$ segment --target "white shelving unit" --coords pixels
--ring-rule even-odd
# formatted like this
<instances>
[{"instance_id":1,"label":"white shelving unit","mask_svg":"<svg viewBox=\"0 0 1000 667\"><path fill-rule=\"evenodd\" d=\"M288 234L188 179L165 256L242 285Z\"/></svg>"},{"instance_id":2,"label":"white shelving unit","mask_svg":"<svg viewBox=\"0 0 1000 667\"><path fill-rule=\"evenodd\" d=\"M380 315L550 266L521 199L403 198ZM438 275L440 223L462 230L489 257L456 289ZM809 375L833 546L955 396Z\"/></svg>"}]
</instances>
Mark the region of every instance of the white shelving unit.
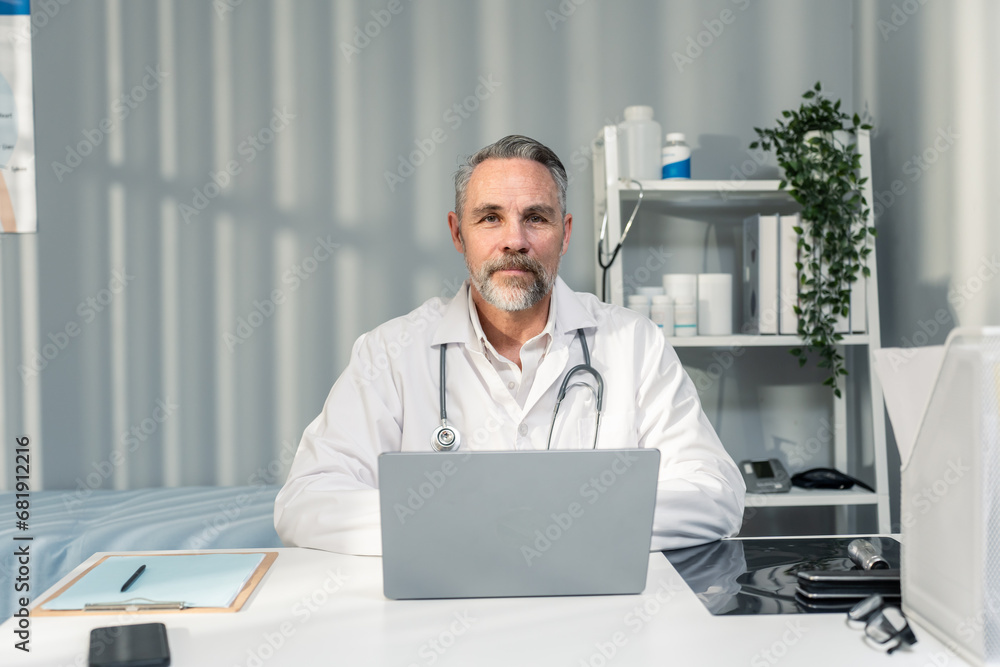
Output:
<instances>
[{"instance_id":1,"label":"white shelving unit","mask_svg":"<svg viewBox=\"0 0 1000 667\"><path fill-rule=\"evenodd\" d=\"M827 453L834 468L863 480L877 490L873 493L856 487L845 491L824 491L795 488L787 494L748 494L746 503L748 515L755 508L800 507L835 507L837 533L853 533L858 531L851 507L875 506L875 531L891 533L882 388L869 363L869 351L880 346L876 260L874 250L866 261L871 274L866 281L866 333L845 334L842 344L850 369L842 387L843 397L838 399L829 391L832 436L824 446L833 450ZM644 223L644 209L662 217L678 216L691 221L705 215L738 227L748 212L793 211L799 209L792 196L780 189L778 180L673 180L642 182L643 202L626 245L627 249ZM618 128L606 125L593 142L595 239L598 243L606 213L606 235L612 249L617 243L640 190L635 182L619 179ZM734 334L729 336L667 337L684 362L685 355L714 349L744 352L766 348L787 349L803 343L798 336ZM608 301L622 306L625 302L627 259L623 251L609 270ZM873 203L870 161L870 138L868 132L860 132L857 144L862 157L862 175L870 178L864 186L867 202ZM741 266L733 266L735 294L741 294ZM597 295L603 294L603 271L597 266ZM668 263L660 273L689 272L672 270ZM780 417L794 420L797 415L790 411ZM738 263L742 253L733 252ZM739 329L740 322L734 318L734 327ZM872 214L867 224L875 225Z\"/></svg>"}]
</instances>

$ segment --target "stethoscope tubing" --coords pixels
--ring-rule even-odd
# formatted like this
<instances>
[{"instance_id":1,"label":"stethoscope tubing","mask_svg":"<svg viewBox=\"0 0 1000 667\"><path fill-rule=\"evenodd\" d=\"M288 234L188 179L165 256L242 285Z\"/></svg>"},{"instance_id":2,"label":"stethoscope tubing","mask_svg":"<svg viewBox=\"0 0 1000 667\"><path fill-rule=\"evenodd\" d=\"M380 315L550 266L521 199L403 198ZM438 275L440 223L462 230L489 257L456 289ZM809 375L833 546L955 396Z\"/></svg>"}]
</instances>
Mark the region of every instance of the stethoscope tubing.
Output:
<instances>
[{"instance_id":1,"label":"stethoscope tubing","mask_svg":"<svg viewBox=\"0 0 1000 667\"><path fill-rule=\"evenodd\" d=\"M568 371L561 384L553 411L545 450L550 449L556 418L560 407L569 389L574 386L585 386L594 393L596 406L596 422L593 446L595 450L599 431L603 406L604 381L602 376L591 364L590 354L583 329L577 330L584 356L584 363L573 367ZM448 423L446 407L446 355L447 343L442 343L440 350L440 412L441 426L437 427L432 435L431 444L436 451L453 451L459 448L461 441L460 433L456 428ZM590 374L596 382L596 387L584 382L578 382L570 385L570 380L578 373Z\"/></svg>"}]
</instances>

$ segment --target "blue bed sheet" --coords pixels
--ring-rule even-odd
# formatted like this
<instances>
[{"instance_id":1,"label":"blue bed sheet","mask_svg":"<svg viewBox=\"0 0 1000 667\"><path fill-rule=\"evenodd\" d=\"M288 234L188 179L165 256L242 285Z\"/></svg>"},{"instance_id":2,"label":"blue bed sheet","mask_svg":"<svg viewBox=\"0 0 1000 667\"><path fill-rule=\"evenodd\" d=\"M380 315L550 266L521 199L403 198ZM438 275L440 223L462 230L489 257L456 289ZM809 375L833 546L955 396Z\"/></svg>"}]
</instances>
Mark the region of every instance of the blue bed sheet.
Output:
<instances>
[{"instance_id":1,"label":"blue bed sheet","mask_svg":"<svg viewBox=\"0 0 1000 667\"><path fill-rule=\"evenodd\" d=\"M52 585L95 552L114 551L240 548L270 548L282 546L273 526L273 505L279 486L161 488L124 491L94 491L85 496L72 491L31 492L28 530L18 530L16 523L14 493L0 493L0 577L0 623L14 614L16 598L27 594L15 591L20 566L15 552L21 545L29 545L28 597L33 602ZM15 537L32 536L32 541L14 541Z\"/></svg>"}]
</instances>

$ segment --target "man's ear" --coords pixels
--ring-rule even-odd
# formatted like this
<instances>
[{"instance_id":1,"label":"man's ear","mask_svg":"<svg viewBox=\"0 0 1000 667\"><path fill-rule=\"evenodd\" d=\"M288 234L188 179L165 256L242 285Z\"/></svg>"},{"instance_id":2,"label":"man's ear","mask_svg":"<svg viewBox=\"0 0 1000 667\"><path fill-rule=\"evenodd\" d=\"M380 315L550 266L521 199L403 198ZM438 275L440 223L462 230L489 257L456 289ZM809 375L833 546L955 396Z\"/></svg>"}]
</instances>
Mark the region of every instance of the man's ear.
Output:
<instances>
[{"instance_id":1,"label":"man's ear","mask_svg":"<svg viewBox=\"0 0 1000 667\"><path fill-rule=\"evenodd\" d=\"M566 214L564 218L564 236L562 248L562 256L566 253L568 249L570 237L572 232L572 214Z\"/></svg>"},{"instance_id":2,"label":"man's ear","mask_svg":"<svg viewBox=\"0 0 1000 667\"><path fill-rule=\"evenodd\" d=\"M465 251L464 244L461 233L460 220L457 214L453 211L448 213L447 218L454 246L458 252L464 254Z\"/></svg>"}]
</instances>

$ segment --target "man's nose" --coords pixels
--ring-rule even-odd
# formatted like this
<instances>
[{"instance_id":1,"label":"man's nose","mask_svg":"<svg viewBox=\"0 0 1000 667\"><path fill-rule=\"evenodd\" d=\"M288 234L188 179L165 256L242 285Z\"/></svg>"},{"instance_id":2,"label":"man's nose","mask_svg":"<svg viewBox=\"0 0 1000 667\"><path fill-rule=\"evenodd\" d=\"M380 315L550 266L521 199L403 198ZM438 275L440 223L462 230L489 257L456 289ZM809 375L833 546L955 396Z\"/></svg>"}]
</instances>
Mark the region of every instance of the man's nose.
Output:
<instances>
[{"instance_id":1,"label":"man's nose","mask_svg":"<svg viewBox=\"0 0 1000 667\"><path fill-rule=\"evenodd\" d=\"M504 251L523 253L528 250L528 241L526 227L524 223L520 221L509 221L504 227Z\"/></svg>"}]
</instances>

